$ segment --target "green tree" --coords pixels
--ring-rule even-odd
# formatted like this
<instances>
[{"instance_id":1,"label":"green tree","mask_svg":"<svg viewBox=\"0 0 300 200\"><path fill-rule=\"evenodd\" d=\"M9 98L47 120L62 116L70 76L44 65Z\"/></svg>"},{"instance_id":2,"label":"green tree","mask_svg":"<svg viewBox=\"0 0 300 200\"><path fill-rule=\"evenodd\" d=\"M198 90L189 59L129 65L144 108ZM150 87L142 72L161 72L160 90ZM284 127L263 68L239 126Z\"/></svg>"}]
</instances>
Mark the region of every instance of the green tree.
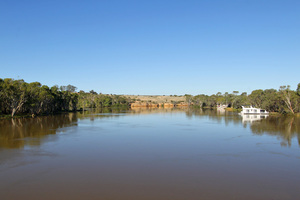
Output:
<instances>
[{"instance_id":1,"label":"green tree","mask_svg":"<svg viewBox=\"0 0 300 200\"><path fill-rule=\"evenodd\" d=\"M247 105L248 103L248 97L246 92L243 92L241 95L237 96L236 97L235 106L236 108L240 108L244 105Z\"/></svg>"},{"instance_id":2,"label":"green tree","mask_svg":"<svg viewBox=\"0 0 300 200\"><path fill-rule=\"evenodd\" d=\"M261 108L263 100L263 90L259 89L260 90L256 90L252 91L252 92L249 96L249 98L250 104L256 107L257 107Z\"/></svg>"},{"instance_id":3,"label":"green tree","mask_svg":"<svg viewBox=\"0 0 300 200\"><path fill-rule=\"evenodd\" d=\"M234 105L238 99L238 95L239 91L233 91L232 95L231 106L233 109L234 107Z\"/></svg>"},{"instance_id":4,"label":"green tree","mask_svg":"<svg viewBox=\"0 0 300 200\"><path fill-rule=\"evenodd\" d=\"M281 99L279 97L277 90L273 89L267 89L263 91L262 100L261 108L265 109L272 112L277 112L279 111Z\"/></svg>"},{"instance_id":5,"label":"green tree","mask_svg":"<svg viewBox=\"0 0 300 200\"><path fill-rule=\"evenodd\" d=\"M200 95L198 95L194 96L192 100L193 104L201 107L205 106L206 102L206 97L207 99L206 95L202 94Z\"/></svg>"},{"instance_id":6,"label":"green tree","mask_svg":"<svg viewBox=\"0 0 300 200\"><path fill-rule=\"evenodd\" d=\"M228 105L230 100L229 94L230 93L226 92L224 93L225 103L227 105Z\"/></svg>"},{"instance_id":7,"label":"green tree","mask_svg":"<svg viewBox=\"0 0 300 200\"><path fill-rule=\"evenodd\" d=\"M27 99L26 89L27 85L28 84L23 81L25 80L15 80L7 78L8 79L4 79L2 85L2 95L1 95L4 102L4 105L8 110L11 114L12 117L19 111L21 110Z\"/></svg>"},{"instance_id":8,"label":"green tree","mask_svg":"<svg viewBox=\"0 0 300 200\"><path fill-rule=\"evenodd\" d=\"M298 105L296 94L295 92L290 90L290 86L288 85L286 86L280 86L280 87L279 91L281 95L281 99L283 100L288 109L288 111L289 111L294 114L296 112L294 111Z\"/></svg>"},{"instance_id":9,"label":"green tree","mask_svg":"<svg viewBox=\"0 0 300 200\"><path fill-rule=\"evenodd\" d=\"M189 94L185 94L184 97L185 95L186 101L188 104L189 105L191 105L193 96Z\"/></svg>"},{"instance_id":10,"label":"green tree","mask_svg":"<svg viewBox=\"0 0 300 200\"><path fill-rule=\"evenodd\" d=\"M104 96L102 103L102 104L104 107L108 107L112 105L112 98L111 98L108 96Z\"/></svg>"},{"instance_id":11,"label":"green tree","mask_svg":"<svg viewBox=\"0 0 300 200\"><path fill-rule=\"evenodd\" d=\"M98 93L93 90L89 91L90 95L91 94L98 95L96 94Z\"/></svg>"}]
</instances>

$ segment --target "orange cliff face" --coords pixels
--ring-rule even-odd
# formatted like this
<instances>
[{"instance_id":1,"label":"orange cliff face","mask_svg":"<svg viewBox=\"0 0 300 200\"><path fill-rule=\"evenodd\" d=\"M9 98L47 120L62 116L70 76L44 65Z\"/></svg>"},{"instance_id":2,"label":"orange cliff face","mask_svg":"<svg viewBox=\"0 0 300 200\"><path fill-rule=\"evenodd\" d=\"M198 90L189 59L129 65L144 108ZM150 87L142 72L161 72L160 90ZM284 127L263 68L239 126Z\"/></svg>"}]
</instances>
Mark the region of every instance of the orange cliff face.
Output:
<instances>
[{"instance_id":1,"label":"orange cliff face","mask_svg":"<svg viewBox=\"0 0 300 200\"><path fill-rule=\"evenodd\" d=\"M189 106L188 103L182 103L184 102L177 104L176 103L176 107L180 107Z\"/></svg>"},{"instance_id":2,"label":"orange cliff face","mask_svg":"<svg viewBox=\"0 0 300 200\"><path fill-rule=\"evenodd\" d=\"M151 103L141 102L137 101L137 102L131 104L131 108L140 107L148 107L152 108L161 107L174 107L175 105L171 103L158 103L160 104L155 103Z\"/></svg>"},{"instance_id":3,"label":"orange cliff face","mask_svg":"<svg viewBox=\"0 0 300 200\"><path fill-rule=\"evenodd\" d=\"M174 107L174 104L170 103L164 103L164 107Z\"/></svg>"},{"instance_id":4,"label":"orange cliff face","mask_svg":"<svg viewBox=\"0 0 300 200\"><path fill-rule=\"evenodd\" d=\"M183 102L177 104L171 103L155 103L136 101L136 102L131 104L131 108L145 107L150 108L162 107L166 108L181 107L190 106L187 103Z\"/></svg>"},{"instance_id":5,"label":"orange cliff face","mask_svg":"<svg viewBox=\"0 0 300 200\"><path fill-rule=\"evenodd\" d=\"M136 102L131 104L131 108L136 107L157 107L160 105L158 104L151 103L139 102L138 101Z\"/></svg>"}]
</instances>

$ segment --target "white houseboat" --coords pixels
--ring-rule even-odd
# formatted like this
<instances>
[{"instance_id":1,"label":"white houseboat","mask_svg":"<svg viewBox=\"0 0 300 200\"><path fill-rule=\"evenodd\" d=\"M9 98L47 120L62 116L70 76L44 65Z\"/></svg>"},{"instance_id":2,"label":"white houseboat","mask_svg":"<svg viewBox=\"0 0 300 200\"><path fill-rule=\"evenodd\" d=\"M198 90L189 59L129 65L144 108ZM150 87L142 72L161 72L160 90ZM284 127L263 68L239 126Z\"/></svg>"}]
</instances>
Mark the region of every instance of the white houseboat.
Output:
<instances>
[{"instance_id":1,"label":"white houseboat","mask_svg":"<svg viewBox=\"0 0 300 200\"><path fill-rule=\"evenodd\" d=\"M265 110L259 108L255 108L251 106L250 107L242 106L242 110L240 114L245 115L251 114L252 115L267 115L270 113Z\"/></svg>"}]
</instances>

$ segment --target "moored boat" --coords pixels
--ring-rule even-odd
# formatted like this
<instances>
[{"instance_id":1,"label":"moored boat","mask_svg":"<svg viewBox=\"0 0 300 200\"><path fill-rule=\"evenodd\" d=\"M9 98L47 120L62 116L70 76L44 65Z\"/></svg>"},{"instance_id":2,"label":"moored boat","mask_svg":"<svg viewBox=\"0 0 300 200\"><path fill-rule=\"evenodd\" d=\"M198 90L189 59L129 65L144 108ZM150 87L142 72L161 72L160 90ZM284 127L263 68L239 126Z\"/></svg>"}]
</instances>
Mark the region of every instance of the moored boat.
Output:
<instances>
[{"instance_id":1,"label":"moored boat","mask_svg":"<svg viewBox=\"0 0 300 200\"><path fill-rule=\"evenodd\" d=\"M256 115L267 115L270 113L266 111L266 110L258 108L255 108L251 106L246 107L248 106L242 106L242 110L240 114L249 114L253 115L251 114Z\"/></svg>"}]
</instances>

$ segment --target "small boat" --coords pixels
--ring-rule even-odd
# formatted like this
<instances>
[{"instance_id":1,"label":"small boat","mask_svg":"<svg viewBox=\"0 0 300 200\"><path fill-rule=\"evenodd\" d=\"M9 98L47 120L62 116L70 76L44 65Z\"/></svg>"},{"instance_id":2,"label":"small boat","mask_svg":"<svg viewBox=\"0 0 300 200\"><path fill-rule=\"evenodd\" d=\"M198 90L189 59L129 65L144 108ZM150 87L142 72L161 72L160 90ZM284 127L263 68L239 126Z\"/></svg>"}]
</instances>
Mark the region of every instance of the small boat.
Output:
<instances>
[{"instance_id":1,"label":"small boat","mask_svg":"<svg viewBox=\"0 0 300 200\"><path fill-rule=\"evenodd\" d=\"M242 106L242 110L240 114L245 115L251 114L252 115L267 115L270 113L266 111L266 110L258 108L255 108L251 106Z\"/></svg>"}]
</instances>

